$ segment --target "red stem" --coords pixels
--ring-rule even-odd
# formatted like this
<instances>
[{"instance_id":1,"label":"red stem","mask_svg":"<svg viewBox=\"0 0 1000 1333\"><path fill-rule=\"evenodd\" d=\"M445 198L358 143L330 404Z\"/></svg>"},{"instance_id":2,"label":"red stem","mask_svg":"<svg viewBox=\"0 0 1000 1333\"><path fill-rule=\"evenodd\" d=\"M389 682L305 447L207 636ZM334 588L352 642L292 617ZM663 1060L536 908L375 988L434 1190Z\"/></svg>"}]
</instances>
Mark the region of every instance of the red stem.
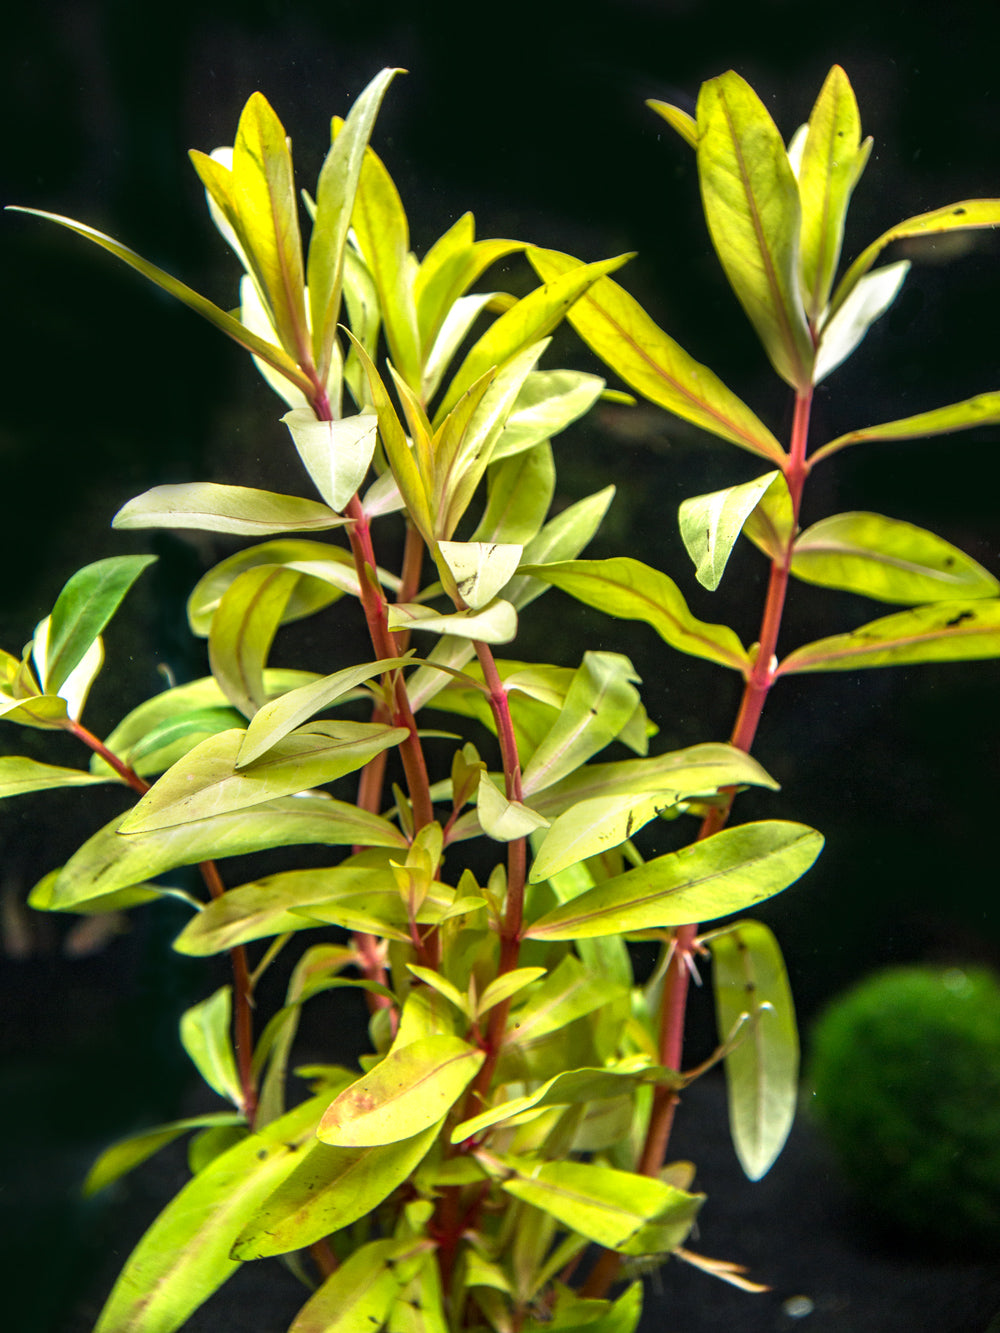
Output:
<instances>
[{"instance_id":1,"label":"red stem","mask_svg":"<svg viewBox=\"0 0 1000 1333\"><path fill-rule=\"evenodd\" d=\"M746 682L729 744L749 754L766 700L775 679L776 652L784 608L805 479L809 471L806 454L812 395L811 388L796 396L790 449L784 473L792 504L791 532L780 557L772 561L756 657ZM691 924L677 928L661 996L659 1040L659 1062L671 1070L681 1069L685 1020L691 963L699 926ZM657 1176L664 1162L679 1098L675 1090L663 1085L655 1089L646 1139L637 1168L642 1175ZM621 1262L619 1254L604 1250L581 1288L581 1296L602 1297L615 1279ZM735 792L730 788L725 802L712 808L704 818L696 841L711 836L726 826Z\"/></svg>"}]
</instances>

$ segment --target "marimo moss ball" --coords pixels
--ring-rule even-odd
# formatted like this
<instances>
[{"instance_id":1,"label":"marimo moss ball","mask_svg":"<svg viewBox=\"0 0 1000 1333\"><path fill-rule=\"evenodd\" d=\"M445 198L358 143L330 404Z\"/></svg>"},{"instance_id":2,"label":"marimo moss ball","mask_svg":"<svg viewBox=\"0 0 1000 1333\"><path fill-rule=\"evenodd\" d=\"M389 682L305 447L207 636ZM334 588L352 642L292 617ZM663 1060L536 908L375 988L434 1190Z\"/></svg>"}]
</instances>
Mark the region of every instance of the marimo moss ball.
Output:
<instances>
[{"instance_id":1,"label":"marimo moss ball","mask_svg":"<svg viewBox=\"0 0 1000 1333\"><path fill-rule=\"evenodd\" d=\"M1000 1252L1000 982L986 969L911 966L886 969L865 980L825 1010L813 1032L809 1076L814 1110L852 1186L875 1217L895 1232L952 1249Z\"/></svg>"}]
</instances>

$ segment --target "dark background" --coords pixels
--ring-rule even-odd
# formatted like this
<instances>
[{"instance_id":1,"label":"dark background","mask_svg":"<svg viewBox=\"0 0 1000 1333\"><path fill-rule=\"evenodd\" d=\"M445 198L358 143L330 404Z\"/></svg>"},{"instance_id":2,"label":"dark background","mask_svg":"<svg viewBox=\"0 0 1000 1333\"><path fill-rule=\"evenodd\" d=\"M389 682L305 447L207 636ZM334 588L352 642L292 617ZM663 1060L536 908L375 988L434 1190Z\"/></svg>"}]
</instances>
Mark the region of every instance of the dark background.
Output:
<instances>
[{"instance_id":1,"label":"dark background","mask_svg":"<svg viewBox=\"0 0 1000 1333\"><path fill-rule=\"evenodd\" d=\"M185 150L231 142L242 103L259 87L293 136L300 183L313 185L330 124L383 64L407 67L388 95L373 139L401 189L418 255L468 207L482 236L513 235L592 259L638 250L621 279L687 349L714 369L782 436L791 410L725 283L703 228L692 153L644 104L644 98L693 99L701 81L733 66L753 83L787 137L805 117L831 63L845 65L876 146L847 224L847 258L897 220L959 199L1000 193L1000 120L995 31L982 4L841 3L827 14L784 0L741 6L649 0L497 7L436 3L176 3L153 10L116 0L69 0L7 15L1 92L4 132L1 200L61 212L106 230L225 306L235 304L236 265L211 226ZM185 634L183 595L220 549L210 540L110 533L110 517L127 498L159 482L215 478L297 488L278 405L240 350L101 252L43 222L8 214L0 222L0 295L8 329L0 439L0 645L17 653L69 574L86 561L135 549L162 555L107 636L110 661L86 715L100 733L161 684L160 662L185 679L204 671L203 649ZM902 959L998 960L995 848L999 674L993 662L796 678L780 684L768 706L755 751L784 789L740 804L740 816L797 818L824 831L828 849L809 877L762 912L782 938L804 1026L827 997L880 962ZM171 912L138 913L130 932L90 951L63 923L30 917L19 908L28 887L115 809L114 798L73 792L9 803L0 811L3 882L0 1211L14 1273L46 1272L16 1328L58 1330L86 1282L86 1264L114 1206L71 1202L90 1157L114 1134L174 1114L187 1076L174 1034L177 1010L208 992L202 972L170 957ZM742 543L716 595L697 587L675 530L680 499L755 476L761 464L652 410L603 409L557 442L560 504L615 481L620 493L593 555L633 553L677 576L696 614L755 637L765 573L763 558ZM998 239L979 232L966 242L920 246L901 296L855 357L817 392L813 440L997 388ZM866 507L933 528L1000 572L995 429L940 440L850 449L815 476L803 520ZM534 609L538 654L574 665L584 647L618 648L634 657L663 749L728 735L738 697L734 676L667 651L643 628L612 623L551 594ZM893 609L796 585L783 641L786 647L870 620ZM72 746L8 726L0 750L80 763ZM593 364L566 335L551 364ZM513 262L495 281L524 290L529 276Z\"/></svg>"}]
</instances>

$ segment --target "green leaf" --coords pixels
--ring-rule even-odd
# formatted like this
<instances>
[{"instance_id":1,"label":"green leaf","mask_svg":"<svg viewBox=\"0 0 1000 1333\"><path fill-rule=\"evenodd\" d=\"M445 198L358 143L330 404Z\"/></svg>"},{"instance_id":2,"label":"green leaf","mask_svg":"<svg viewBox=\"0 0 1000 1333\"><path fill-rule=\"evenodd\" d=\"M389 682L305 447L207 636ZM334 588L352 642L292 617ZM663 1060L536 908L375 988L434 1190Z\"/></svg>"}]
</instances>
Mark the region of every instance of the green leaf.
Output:
<instances>
[{"instance_id":1,"label":"green leaf","mask_svg":"<svg viewBox=\"0 0 1000 1333\"><path fill-rule=\"evenodd\" d=\"M848 633L829 637L801 647L784 658L776 670L775 676L813 671L850 670L861 668L948 661L975 660L1000 656L1000 599L986 599L979 601L956 601L933 604L881 618Z\"/></svg>"},{"instance_id":2,"label":"green leaf","mask_svg":"<svg viewBox=\"0 0 1000 1333\"><path fill-rule=\"evenodd\" d=\"M407 913L389 869L348 861L339 865L312 870L294 870L281 872L228 890L191 919L174 942L175 951L191 956L208 956L259 939L315 927L317 919L330 920L354 929L377 930L393 937L409 938ZM448 904L437 892L425 899L428 915L439 914Z\"/></svg>"},{"instance_id":3,"label":"green leaf","mask_svg":"<svg viewBox=\"0 0 1000 1333\"><path fill-rule=\"evenodd\" d=\"M589 264L576 264L528 294L497 319L473 346L452 379L435 416L435 425L439 425L464 393L492 367L501 366L526 348L544 338L554 330L577 300L599 279L621 267L632 256L627 254Z\"/></svg>"},{"instance_id":4,"label":"green leaf","mask_svg":"<svg viewBox=\"0 0 1000 1333\"><path fill-rule=\"evenodd\" d=\"M126 556L107 558L86 566L72 576L61 591L50 616L44 668L41 683L46 693L57 694L73 670L77 667L117 610L123 599L140 574L155 561L156 556Z\"/></svg>"},{"instance_id":5,"label":"green leaf","mask_svg":"<svg viewBox=\"0 0 1000 1333\"><path fill-rule=\"evenodd\" d=\"M196 635L206 637L215 611L225 591L241 572L261 564L281 565L293 569L301 575L286 605L283 619L285 623L310 615L334 602L346 591L357 597L360 591L351 553L336 546L318 541L291 538L262 543L236 552L219 563L199 580L189 597L187 609L189 624Z\"/></svg>"},{"instance_id":6,"label":"green leaf","mask_svg":"<svg viewBox=\"0 0 1000 1333\"><path fill-rule=\"evenodd\" d=\"M827 305L842 246L844 223L850 198L870 151L871 140L862 146L860 139L860 118L853 90L845 72L839 65L834 65L827 76L810 116L797 176L802 213L801 234L801 275L807 318L816 324Z\"/></svg>"},{"instance_id":7,"label":"green leaf","mask_svg":"<svg viewBox=\"0 0 1000 1333\"><path fill-rule=\"evenodd\" d=\"M175 1333L195 1310L237 1270L240 1262L230 1257L233 1244L246 1223L255 1217L263 1200L296 1168L312 1136L326 1096L310 1099L258 1133L250 1135L211 1162L180 1191L161 1213L131 1254L98 1320L94 1333Z\"/></svg>"},{"instance_id":8,"label":"green leaf","mask_svg":"<svg viewBox=\"0 0 1000 1333\"><path fill-rule=\"evenodd\" d=\"M264 669L274 636L282 621L286 604L299 578L297 573L281 566L257 565L239 574L223 595L213 616L208 639L209 659L213 675L229 702L248 718L267 702Z\"/></svg>"},{"instance_id":9,"label":"green leaf","mask_svg":"<svg viewBox=\"0 0 1000 1333\"><path fill-rule=\"evenodd\" d=\"M873 323L882 316L895 299L909 269L909 261L902 261L878 269L862 277L832 317L823 324L820 334L813 373L814 384L818 384L856 349Z\"/></svg>"},{"instance_id":10,"label":"green leaf","mask_svg":"<svg viewBox=\"0 0 1000 1333\"><path fill-rule=\"evenodd\" d=\"M480 995L475 1016L479 1018L494 1006L508 999L525 987L545 975L546 969L542 967L521 967L502 974L489 983Z\"/></svg>"},{"instance_id":11,"label":"green leaf","mask_svg":"<svg viewBox=\"0 0 1000 1333\"><path fill-rule=\"evenodd\" d=\"M406 665L407 659L396 657L344 669L294 689L263 705L250 722L238 756L238 766L243 767L256 761L278 742L317 713L329 707L362 684L377 676Z\"/></svg>"},{"instance_id":12,"label":"green leaf","mask_svg":"<svg viewBox=\"0 0 1000 1333\"><path fill-rule=\"evenodd\" d=\"M208 737L243 724L245 719L236 709L228 707L195 710L166 720L151 729L135 743L129 754L128 764L141 776L147 777L159 774L178 761ZM107 767L96 754L91 763L93 771L97 774Z\"/></svg>"},{"instance_id":13,"label":"green leaf","mask_svg":"<svg viewBox=\"0 0 1000 1333\"><path fill-rule=\"evenodd\" d=\"M255 334L237 319L117 241L93 228L65 217L35 209L17 208L12 210L44 218L75 232L108 251L202 316L232 339L271 366L308 396L315 387L292 358L279 346Z\"/></svg>"},{"instance_id":14,"label":"green leaf","mask_svg":"<svg viewBox=\"0 0 1000 1333\"><path fill-rule=\"evenodd\" d=\"M120 837L121 816L117 816L85 842L62 868L52 888L48 906L53 910L73 910L84 903L138 885L178 867L280 847L304 844L334 845L359 844L406 849L406 838L388 820L322 794L296 796L233 813L200 819L147 834Z\"/></svg>"},{"instance_id":15,"label":"green leaf","mask_svg":"<svg viewBox=\"0 0 1000 1333\"><path fill-rule=\"evenodd\" d=\"M288 428L300 457L322 498L335 511L342 511L360 487L371 463L376 443L377 417L370 412L336 420L318 420L310 410L298 408L289 412L281 419Z\"/></svg>"},{"instance_id":16,"label":"green leaf","mask_svg":"<svg viewBox=\"0 0 1000 1333\"><path fill-rule=\"evenodd\" d=\"M240 223L237 233L284 350L304 369L313 365L305 306L305 287L298 216L298 202L289 143L283 126L264 96L257 91L250 96L240 116L232 157L231 188Z\"/></svg>"},{"instance_id":17,"label":"green leaf","mask_svg":"<svg viewBox=\"0 0 1000 1333\"><path fill-rule=\"evenodd\" d=\"M642 1057L629 1064L623 1063L621 1068L578 1069L555 1075L532 1092L493 1106L476 1116L457 1125L451 1135L451 1143L456 1144L479 1134L485 1129L535 1107L569 1105L620 1098L639 1082L650 1081L650 1063Z\"/></svg>"},{"instance_id":18,"label":"green leaf","mask_svg":"<svg viewBox=\"0 0 1000 1333\"><path fill-rule=\"evenodd\" d=\"M352 215L352 223L360 248L377 289L392 364L411 388L420 392L421 370L420 351L413 286L415 265L410 255L408 223L398 191L382 161L369 146L365 154Z\"/></svg>"},{"instance_id":19,"label":"green leaf","mask_svg":"<svg viewBox=\"0 0 1000 1333\"><path fill-rule=\"evenodd\" d=\"M713 372L696 361L657 325L634 299L610 278L603 278L578 300L568 315L571 324L590 347L628 385L654 403L705 430L780 465L785 456L779 441L745 404L723 384ZM529 248L526 255L543 280L571 270L579 262L560 252Z\"/></svg>"},{"instance_id":20,"label":"green leaf","mask_svg":"<svg viewBox=\"0 0 1000 1333\"><path fill-rule=\"evenodd\" d=\"M500 644L512 641L517 634L517 614L512 604L504 599L496 599L480 610L441 614L420 603L392 603L386 609L389 630L412 629Z\"/></svg>"},{"instance_id":21,"label":"green leaf","mask_svg":"<svg viewBox=\"0 0 1000 1333\"><path fill-rule=\"evenodd\" d=\"M536 536L541 528L553 497L555 485L555 470L551 446L544 443L530 450L492 464L488 471L488 495L486 507L472 540L479 542L497 542L523 545Z\"/></svg>"},{"instance_id":22,"label":"green leaf","mask_svg":"<svg viewBox=\"0 0 1000 1333\"><path fill-rule=\"evenodd\" d=\"M243 1097L230 1035L231 1021L231 987L223 986L206 1000L188 1009L181 1017L180 1026L181 1042L204 1080L217 1093L240 1107Z\"/></svg>"},{"instance_id":23,"label":"green leaf","mask_svg":"<svg viewBox=\"0 0 1000 1333\"><path fill-rule=\"evenodd\" d=\"M677 585L666 575L629 556L596 561L579 560L539 564L522 564L520 572L554 585L587 604L618 618L641 620L651 625L663 640L679 651L716 662L745 674L749 670L750 660L735 633L727 627L699 621L689 610Z\"/></svg>"},{"instance_id":24,"label":"green leaf","mask_svg":"<svg viewBox=\"0 0 1000 1333\"><path fill-rule=\"evenodd\" d=\"M539 882L578 862L610 850L622 844L672 804L670 798L662 795L643 795L630 794L594 798L576 803L556 818L541 843L530 873L530 882Z\"/></svg>"},{"instance_id":25,"label":"green leaf","mask_svg":"<svg viewBox=\"0 0 1000 1333\"><path fill-rule=\"evenodd\" d=\"M627 724L639 702L639 694L632 682L637 679L629 658L617 653L587 652L574 675L561 710L532 755L522 774L523 792L528 795L558 782L615 739Z\"/></svg>"},{"instance_id":26,"label":"green leaf","mask_svg":"<svg viewBox=\"0 0 1000 1333\"><path fill-rule=\"evenodd\" d=\"M0 799L33 792L61 787L92 785L110 780L110 769L107 775L93 774L83 770L45 764L27 757L15 756L0 756Z\"/></svg>"},{"instance_id":27,"label":"green leaf","mask_svg":"<svg viewBox=\"0 0 1000 1333\"><path fill-rule=\"evenodd\" d=\"M475 611L482 610L502 591L515 572L523 552L523 546L519 544L501 543L439 541L438 549L454 580L459 594L468 607Z\"/></svg>"},{"instance_id":28,"label":"green leaf","mask_svg":"<svg viewBox=\"0 0 1000 1333\"><path fill-rule=\"evenodd\" d=\"M313 1142L297 1165L260 1206L235 1241L233 1256L246 1261L302 1249L372 1213L389 1195L409 1178L435 1141L440 1126L436 1124L409 1138L387 1145L347 1148Z\"/></svg>"},{"instance_id":29,"label":"green leaf","mask_svg":"<svg viewBox=\"0 0 1000 1333\"><path fill-rule=\"evenodd\" d=\"M442 1035L423 1038L402 1047L394 1046L379 1064L338 1096L324 1112L317 1134L322 1142L343 1147L375 1146L407 1139L441 1120L472 1080L485 1058L485 1053L454 1036Z\"/></svg>"},{"instance_id":30,"label":"green leaf","mask_svg":"<svg viewBox=\"0 0 1000 1333\"><path fill-rule=\"evenodd\" d=\"M527 450L559 433L590 410L604 389L605 381L598 376L570 370L533 371L527 377L492 454L495 461Z\"/></svg>"},{"instance_id":31,"label":"green leaf","mask_svg":"<svg viewBox=\"0 0 1000 1333\"><path fill-rule=\"evenodd\" d=\"M804 825L782 821L765 821L732 828L609 879L539 918L524 934L531 939L566 940L676 926L712 920L743 909L781 892L809 869L824 843L820 834Z\"/></svg>"},{"instance_id":32,"label":"green leaf","mask_svg":"<svg viewBox=\"0 0 1000 1333\"><path fill-rule=\"evenodd\" d=\"M289 1333L365 1333L384 1327L392 1306L419 1267L433 1261L425 1246L411 1239L369 1241L353 1252L341 1266L316 1290L290 1326Z\"/></svg>"},{"instance_id":33,"label":"green leaf","mask_svg":"<svg viewBox=\"0 0 1000 1333\"><path fill-rule=\"evenodd\" d=\"M807 582L849 591L883 601L910 604L970 598L995 598L1000 592L1000 583L979 564L956 547L922 528L871 513L858 512L836 515L821 521L796 537L791 570L795 576Z\"/></svg>"},{"instance_id":34,"label":"green leaf","mask_svg":"<svg viewBox=\"0 0 1000 1333\"><path fill-rule=\"evenodd\" d=\"M548 821L520 801L508 799L494 784L485 772L481 772L478 789L477 813L480 826L486 836L495 840L508 842L521 838L547 825Z\"/></svg>"},{"instance_id":35,"label":"green leaf","mask_svg":"<svg viewBox=\"0 0 1000 1333\"><path fill-rule=\"evenodd\" d=\"M914 237L936 235L947 231L1000 226L1000 199L971 199L942 207L906 220L889 229L868 246L849 268L839 282L830 304L831 315L840 307L861 277L870 269L884 248L894 241Z\"/></svg>"},{"instance_id":36,"label":"green leaf","mask_svg":"<svg viewBox=\"0 0 1000 1333\"><path fill-rule=\"evenodd\" d=\"M769 1169L782 1150L794 1120L798 1083L798 1038L793 1003L783 960L775 937L764 924L745 920L710 937L719 1041L725 1043L742 1019L746 1022L725 1058L730 1127L736 1153L749 1180L759 1180Z\"/></svg>"},{"instance_id":37,"label":"green leaf","mask_svg":"<svg viewBox=\"0 0 1000 1333\"><path fill-rule=\"evenodd\" d=\"M743 531L745 536L773 561L783 562L787 555L787 549L795 530L795 516L786 480L782 474L778 474L745 521Z\"/></svg>"},{"instance_id":38,"label":"green leaf","mask_svg":"<svg viewBox=\"0 0 1000 1333\"><path fill-rule=\"evenodd\" d=\"M501 1183L504 1191L557 1218L564 1226L609 1249L630 1255L665 1251L684 1242L705 1196L693 1195L653 1178L590 1163L555 1161L539 1163L508 1158L503 1163L516 1174Z\"/></svg>"},{"instance_id":39,"label":"green leaf","mask_svg":"<svg viewBox=\"0 0 1000 1333\"><path fill-rule=\"evenodd\" d=\"M357 98L339 133L335 136L320 173L317 185L315 214L307 261L307 277L311 318L313 355L321 383L325 383L330 367L340 310L345 248L365 153L381 103L391 81L400 69L385 68L374 78Z\"/></svg>"},{"instance_id":40,"label":"green leaf","mask_svg":"<svg viewBox=\"0 0 1000 1333\"><path fill-rule=\"evenodd\" d=\"M112 522L114 529L125 530L154 527L195 529L253 536L286 531L317 531L342 525L345 520L327 506L314 501L252 488L211 483L184 483L155 487L130 501L118 511Z\"/></svg>"},{"instance_id":41,"label":"green leaf","mask_svg":"<svg viewBox=\"0 0 1000 1333\"><path fill-rule=\"evenodd\" d=\"M960 402L895 421L853 431L836 438L816 451L810 460L812 465L849 445L867 441L880 442L929 437L984 425L1000 425L1000 391L978 395Z\"/></svg>"},{"instance_id":42,"label":"green leaf","mask_svg":"<svg viewBox=\"0 0 1000 1333\"><path fill-rule=\"evenodd\" d=\"M547 1035L560 1032L578 1019L627 995L627 987L609 980L607 976L594 974L575 956L568 954L546 977L511 1018L507 1028L519 1046L534 1042Z\"/></svg>"},{"instance_id":43,"label":"green leaf","mask_svg":"<svg viewBox=\"0 0 1000 1333\"><path fill-rule=\"evenodd\" d=\"M697 157L703 204L712 240L731 286L753 324L777 373L794 388L804 391L812 382L813 349L799 287L799 251L801 216L798 187L781 137L767 110L748 83L732 71L702 84L697 106Z\"/></svg>"},{"instance_id":44,"label":"green leaf","mask_svg":"<svg viewBox=\"0 0 1000 1333\"><path fill-rule=\"evenodd\" d=\"M86 1196L93 1195L124 1176L158 1151L192 1129L243 1126L247 1123L242 1114L225 1112L204 1114L147 1129L115 1143L101 1153L90 1169L81 1188Z\"/></svg>"},{"instance_id":45,"label":"green leaf","mask_svg":"<svg viewBox=\"0 0 1000 1333\"><path fill-rule=\"evenodd\" d=\"M734 545L747 519L759 503L764 493L781 474L772 471L750 482L683 501L679 509L680 532L686 548L696 568L696 577L701 584L711 590L717 588Z\"/></svg>"},{"instance_id":46,"label":"green leaf","mask_svg":"<svg viewBox=\"0 0 1000 1333\"><path fill-rule=\"evenodd\" d=\"M171 725L177 725L180 736L186 732L188 720L192 721L192 731L204 724L205 735L217 733L214 720L219 717L230 717L229 727L242 722L240 715L230 708L216 680L209 676L166 690L149 698L130 712L107 737L105 746L132 766L141 763L143 772L160 772L153 763L159 750L158 737L168 744ZM270 668L263 673L269 699L316 678L312 673ZM112 770L97 755L90 760L93 773L110 774Z\"/></svg>"},{"instance_id":47,"label":"green leaf","mask_svg":"<svg viewBox=\"0 0 1000 1333\"><path fill-rule=\"evenodd\" d=\"M694 117L675 105L656 99L647 99L646 106L662 117L692 149L697 149L698 136L697 123Z\"/></svg>"},{"instance_id":48,"label":"green leaf","mask_svg":"<svg viewBox=\"0 0 1000 1333\"><path fill-rule=\"evenodd\" d=\"M209 738L163 775L124 820L119 829L122 834L151 832L215 815L230 813L319 786L360 768L378 753L404 740L407 729L376 724L339 721L313 723L281 741L253 765L236 768L245 733L237 729Z\"/></svg>"},{"instance_id":49,"label":"green leaf","mask_svg":"<svg viewBox=\"0 0 1000 1333\"><path fill-rule=\"evenodd\" d=\"M744 752L726 744L702 744L650 758L587 765L533 798L536 807L550 817L560 814L580 802L607 797L657 795L666 805L691 796L707 796L726 786L751 785L777 789L778 785L755 760Z\"/></svg>"}]
</instances>

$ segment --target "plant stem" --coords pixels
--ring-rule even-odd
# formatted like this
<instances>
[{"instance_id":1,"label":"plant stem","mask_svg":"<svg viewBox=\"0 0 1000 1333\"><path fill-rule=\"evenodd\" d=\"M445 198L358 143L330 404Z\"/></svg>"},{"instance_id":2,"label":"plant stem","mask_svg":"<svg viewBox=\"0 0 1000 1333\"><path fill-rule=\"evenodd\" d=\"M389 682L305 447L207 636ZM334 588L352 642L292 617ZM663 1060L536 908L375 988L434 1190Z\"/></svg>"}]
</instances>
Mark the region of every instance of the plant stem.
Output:
<instances>
[{"instance_id":1,"label":"plant stem","mask_svg":"<svg viewBox=\"0 0 1000 1333\"><path fill-rule=\"evenodd\" d=\"M253 1005L253 988L246 949L241 945L229 950L234 976L234 1039L241 1085L243 1109L252 1128L257 1108L257 1090L252 1071L253 1041L252 1009ZM150 785L78 721L69 718L62 726L107 763L140 797L150 790ZM225 888L214 861L203 861L198 866L204 882L213 899L224 896Z\"/></svg>"},{"instance_id":2,"label":"plant stem","mask_svg":"<svg viewBox=\"0 0 1000 1333\"><path fill-rule=\"evenodd\" d=\"M780 556L772 560L756 656L746 682L729 744L749 754L766 700L775 679L776 651L784 609L805 479L809 470L806 453L813 392L811 388L796 396L790 448L784 474L791 501L792 519L789 537ZM697 923L678 927L662 991L659 1033L659 1060L665 1067L679 1072L682 1061L684 1030L692 957L696 949ZM648 1129L637 1169L642 1175L657 1176L664 1163L679 1095L665 1084L655 1087ZM619 1254L604 1250L580 1291L586 1297L602 1297L615 1279L621 1262ZM736 791L728 789L725 802L711 808L701 824L696 842L712 836L726 825Z\"/></svg>"}]
</instances>

